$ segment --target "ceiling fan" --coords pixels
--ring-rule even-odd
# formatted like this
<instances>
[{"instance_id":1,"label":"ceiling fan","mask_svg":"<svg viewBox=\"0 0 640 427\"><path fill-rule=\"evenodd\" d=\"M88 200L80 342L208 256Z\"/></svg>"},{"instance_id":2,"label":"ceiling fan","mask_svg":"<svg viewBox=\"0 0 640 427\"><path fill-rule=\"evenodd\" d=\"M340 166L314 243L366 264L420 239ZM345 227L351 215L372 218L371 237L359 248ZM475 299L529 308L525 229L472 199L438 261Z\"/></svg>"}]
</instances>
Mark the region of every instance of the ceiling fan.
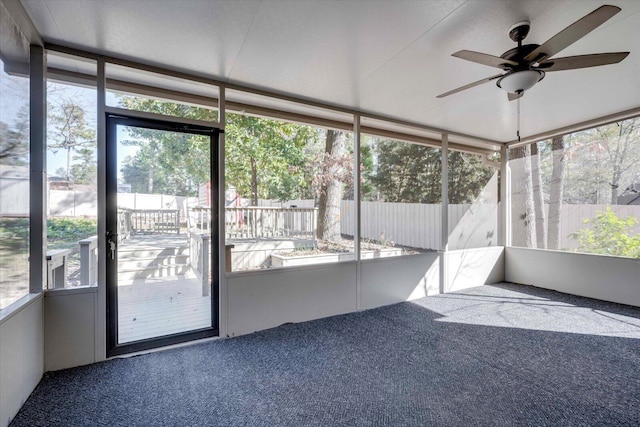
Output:
<instances>
[{"instance_id":1,"label":"ceiling fan","mask_svg":"<svg viewBox=\"0 0 640 427\"><path fill-rule=\"evenodd\" d=\"M497 79L496 85L509 93L507 98L511 101L520 98L529 89L544 78L546 72L577 69L618 63L628 56L629 52L602 53L558 58L550 58L580 39L608 20L620 11L619 7L608 5L603 5L564 29L541 45L533 44L522 44L530 29L530 21L524 21L514 24L509 30L509 36L518 46L505 52L499 57L483 53L466 50L455 52L452 56L504 70L505 74L498 74L457 88L437 96L437 98L442 98Z\"/></svg>"}]
</instances>

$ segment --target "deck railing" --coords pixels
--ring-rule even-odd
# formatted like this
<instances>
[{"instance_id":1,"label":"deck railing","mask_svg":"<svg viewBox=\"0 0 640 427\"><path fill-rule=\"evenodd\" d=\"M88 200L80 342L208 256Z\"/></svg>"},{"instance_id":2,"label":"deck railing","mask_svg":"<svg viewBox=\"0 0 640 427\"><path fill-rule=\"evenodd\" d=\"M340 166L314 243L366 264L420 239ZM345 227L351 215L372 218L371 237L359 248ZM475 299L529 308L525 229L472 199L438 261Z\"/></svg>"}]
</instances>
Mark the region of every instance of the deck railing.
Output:
<instances>
[{"instance_id":1,"label":"deck railing","mask_svg":"<svg viewBox=\"0 0 640 427\"><path fill-rule=\"evenodd\" d=\"M317 208L290 208L268 207L226 207L225 212L225 228L226 238L241 239L247 239L281 237L312 238L316 237ZM191 229L203 232L209 232L211 219L210 208L206 207L189 208Z\"/></svg>"},{"instance_id":2,"label":"deck railing","mask_svg":"<svg viewBox=\"0 0 640 427\"><path fill-rule=\"evenodd\" d=\"M242 207L225 208L226 230L226 238L247 239L278 237L289 237L314 239L316 234L317 208ZM180 210L141 210L119 209L117 221L118 227L118 240L121 242L135 234L157 234L180 233ZM202 282L204 295L209 294L210 274L209 257L210 249L210 227L211 221L210 208L206 207L189 208L189 226L190 264ZM97 235L79 241L80 255L80 286L91 286L97 282L98 243ZM67 287L69 260L72 250L55 250L47 252L47 289L55 289ZM224 270L231 271L232 244L225 247L227 264Z\"/></svg>"},{"instance_id":3,"label":"deck railing","mask_svg":"<svg viewBox=\"0 0 640 427\"><path fill-rule=\"evenodd\" d=\"M93 285L93 284L97 283L97 249L98 245L97 236L93 236L79 241L80 251L80 280L81 286Z\"/></svg>"},{"instance_id":4,"label":"deck railing","mask_svg":"<svg viewBox=\"0 0 640 427\"><path fill-rule=\"evenodd\" d=\"M120 208L118 212L118 232L120 240L124 240L131 234L168 234L172 233L179 234L180 230L180 210L176 209L124 209Z\"/></svg>"},{"instance_id":5,"label":"deck railing","mask_svg":"<svg viewBox=\"0 0 640 427\"><path fill-rule=\"evenodd\" d=\"M210 282L209 278L210 274L209 256L210 244L210 235L196 232L189 232L190 254L190 263L193 271L202 285L202 296L209 296L209 290Z\"/></svg>"},{"instance_id":6,"label":"deck railing","mask_svg":"<svg viewBox=\"0 0 640 427\"><path fill-rule=\"evenodd\" d=\"M66 287L68 272L68 258L72 251L71 249L60 249L58 250L53 250L47 251L46 257L47 261L47 278L46 289L58 289Z\"/></svg>"}]
</instances>

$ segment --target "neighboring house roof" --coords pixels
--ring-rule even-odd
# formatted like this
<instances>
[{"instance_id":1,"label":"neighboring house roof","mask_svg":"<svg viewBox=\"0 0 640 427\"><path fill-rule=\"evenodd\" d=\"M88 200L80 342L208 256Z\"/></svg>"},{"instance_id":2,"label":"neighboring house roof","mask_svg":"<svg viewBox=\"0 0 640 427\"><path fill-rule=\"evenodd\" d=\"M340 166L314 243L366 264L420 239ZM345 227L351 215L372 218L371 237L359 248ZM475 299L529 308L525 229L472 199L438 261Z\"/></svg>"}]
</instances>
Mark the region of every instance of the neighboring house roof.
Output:
<instances>
[{"instance_id":1,"label":"neighboring house roof","mask_svg":"<svg viewBox=\"0 0 640 427\"><path fill-rule=\"evenodd\" d=\"M617 201L617 205L640 205L640 183L633 183L628 186L622 194L618 196Z\"/></svg>"}]
</instances>

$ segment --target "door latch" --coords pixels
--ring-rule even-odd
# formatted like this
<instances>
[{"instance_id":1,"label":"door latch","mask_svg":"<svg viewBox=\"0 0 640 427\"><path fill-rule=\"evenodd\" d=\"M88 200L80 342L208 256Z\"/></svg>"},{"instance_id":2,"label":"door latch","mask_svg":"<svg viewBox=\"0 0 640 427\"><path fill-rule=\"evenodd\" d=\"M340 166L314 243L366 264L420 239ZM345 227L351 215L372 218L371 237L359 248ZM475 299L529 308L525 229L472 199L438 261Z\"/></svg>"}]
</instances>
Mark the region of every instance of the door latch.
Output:
<instances>
[{"instance_id":1,"label":"door latch","mask_svg":"<svg viewBox=\"0 0 640 427\"><path fill-rule=\"evenodd\" d=\"M116 251L117 245L116 243L117 235L118 234L110 232L106 232L107 242L111 256L111 260L115 260L116 258Z\"/></svg>"}]
</instances>

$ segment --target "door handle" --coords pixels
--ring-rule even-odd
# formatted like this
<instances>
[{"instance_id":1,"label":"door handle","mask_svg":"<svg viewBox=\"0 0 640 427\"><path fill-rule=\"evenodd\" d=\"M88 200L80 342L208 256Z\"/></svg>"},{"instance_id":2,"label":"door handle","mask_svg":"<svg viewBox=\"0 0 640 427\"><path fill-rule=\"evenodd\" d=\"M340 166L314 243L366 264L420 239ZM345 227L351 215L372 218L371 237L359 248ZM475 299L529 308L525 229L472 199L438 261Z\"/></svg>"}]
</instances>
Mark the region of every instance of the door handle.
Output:
<instances>
[{"instance_id":1,"label":"door handle","mask_svg":"<svg viewBox=\"0 0 640 427\"><path fill-rule=\"evenodd\" d=\"M108 247L108 249L111 255L111 260L115 260L116 259L117 239L117 233L110 232L106 232L107 241Z\"/></svg>"}]
</instances>

